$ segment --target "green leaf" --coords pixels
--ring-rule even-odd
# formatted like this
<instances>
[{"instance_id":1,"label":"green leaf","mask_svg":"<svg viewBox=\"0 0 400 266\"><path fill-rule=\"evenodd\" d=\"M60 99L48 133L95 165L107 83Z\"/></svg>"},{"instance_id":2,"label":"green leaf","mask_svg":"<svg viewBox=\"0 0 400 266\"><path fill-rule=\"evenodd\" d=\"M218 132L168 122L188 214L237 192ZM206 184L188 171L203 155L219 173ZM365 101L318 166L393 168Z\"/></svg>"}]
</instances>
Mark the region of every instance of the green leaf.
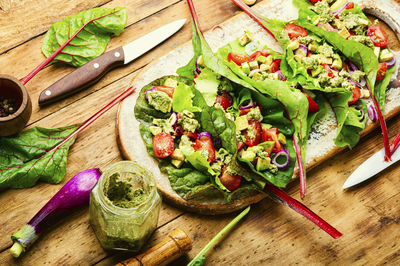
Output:
<instances>
[{"instance_id":1,"label":"green leaf","mask_svg":"<svg viewBox=\"0 0 400 266\"><path fill-rule=\"evenodd\" d=\"M90 23L62 50L60 54L56 56L54 60L66 63L76 67L82 66L91 60L97 57L105 52L108 43L112 35L118 35L123 31L127 21L127 16L126 9L121 7L117 7L113 9L106 9L100 7L89 10L83 11L75 15L69 16L64 19L53 24L49 29L45 36L42 46L42 52L47 58L63 44L86 23L92 20L97 19Z\"/></svg>"},{"instance_id":2,"label":"green leaf","mask_svg":"<svg viewBox=\"0 0 400 266\"><path fill-rule=\"evenodd\" d=\"M203 173L208 173L211 175L218 175L211 167L209 162L207 161L207 157L206 157L199 151L195 151L193 147L189 146L190 147L185 146L181 148L181 149L185 157L192 166L196 169Z\"/></svg>"},{"instance_id":3,"label":"green leaf","mask_svg":"<svg viewBox=\"0 0 400 266\"><path fill-rule=\"evenodd\" d=\"M208 106L213 106L216 100L218 89L220 82L217 78L217 75L213 71L208 68L204 68L200 74L195 78L195 86L198 91L200 91L204 98Z\"/></svg>"},{"instance_id":4,"label":"green leaf","mask_svg":"<svg viewBox=\"0 0 400 266\"><path fill-rule=\"evenodd\" d=\"M28 130L16 136L0 138L0 190L11 188L25 188L34 186L38 180L49 183L58 183L64 178L66 171L67 157L69 148L74 142L76 138L72 138L56 150L51 150L55 147L78 128L78 125L53 129L38 127Z\"/></svg>"},{"instance_id":5,"label":"green leaf","mask_svg":"<svg viewBox=\"0 0 400 266\"><path fill-rule=\"evenodd\" d=\"M185 84L180 82L175 89L173 95L173 100L172 104L174 112L182 112L183 110L187 110L193 112L201 112L201 108L197 106L193 106L193 100L194 94L191 87Z\"/></svg>"},{"instance_id":6,"label":"green leaf","mask_svg":"<svg viewBox=\"0 0 400 266\"><path fill-rule=\"evenodd\" d=\"M375 89L375 94L376 98L379 103L381 110L382 113L384 113L385 106L386 102L386 91L388 86L395 71L395 66L389 68L388 69L385 75L384 79L380 80L381 81L376 82Z\"/></svg>"}]
</instances>

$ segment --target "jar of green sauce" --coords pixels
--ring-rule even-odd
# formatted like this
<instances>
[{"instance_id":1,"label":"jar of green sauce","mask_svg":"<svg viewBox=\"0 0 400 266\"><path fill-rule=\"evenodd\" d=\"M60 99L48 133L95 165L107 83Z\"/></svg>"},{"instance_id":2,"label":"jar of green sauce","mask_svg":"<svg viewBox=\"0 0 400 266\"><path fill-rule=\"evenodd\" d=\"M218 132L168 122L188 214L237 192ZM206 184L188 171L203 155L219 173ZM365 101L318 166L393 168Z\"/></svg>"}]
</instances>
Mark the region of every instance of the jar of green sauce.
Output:
<instances>
[{"instance_id":1,"label":"jar of green sauce","mask_svg":"<svg viewBox=\"0 0 400 266\"><path fill-rule=\"evenodd\" d=\"M157 225L161 204L161 199L157 191L156 185L152 174L143 168L135 162L129 161L121 161L110 166L103 172L97 184L91 192L89 209L90 215L90 222L98 239L105 250L122 250L139 251L143 245L155 230Z\"/></svg>"}]
</instances>

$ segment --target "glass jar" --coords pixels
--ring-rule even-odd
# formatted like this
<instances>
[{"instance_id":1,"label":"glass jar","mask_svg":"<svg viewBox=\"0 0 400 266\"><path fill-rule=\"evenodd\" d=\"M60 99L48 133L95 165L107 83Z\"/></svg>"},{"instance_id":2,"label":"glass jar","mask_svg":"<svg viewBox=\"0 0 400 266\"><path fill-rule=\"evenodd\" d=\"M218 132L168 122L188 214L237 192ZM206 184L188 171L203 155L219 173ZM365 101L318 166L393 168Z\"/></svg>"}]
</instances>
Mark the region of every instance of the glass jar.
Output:
<instances>
[{"instance_id":1,"label":"glass jar","mask_svg":"<svg viewBox=\"0 0 400 266\"><path fill-rule=\"evenodd\" d=\"M121 161L110 166L104 171L96 185L91 192L89 209L90 215L90 222L96 235L100 242L102 247L107 250L122 250L139 251L143 245L149 238L156 228L158 220L161 204L161 198L158 193L154 179L152 174L133 161ZM109 189L112 176L116 174L121 178L125 178L133 188L140 190L145 197L139 197L132 202L135 206L126 208L117 206L107 197L106 192L109 193L105 188Z\"/></svg>"}]
</instances>

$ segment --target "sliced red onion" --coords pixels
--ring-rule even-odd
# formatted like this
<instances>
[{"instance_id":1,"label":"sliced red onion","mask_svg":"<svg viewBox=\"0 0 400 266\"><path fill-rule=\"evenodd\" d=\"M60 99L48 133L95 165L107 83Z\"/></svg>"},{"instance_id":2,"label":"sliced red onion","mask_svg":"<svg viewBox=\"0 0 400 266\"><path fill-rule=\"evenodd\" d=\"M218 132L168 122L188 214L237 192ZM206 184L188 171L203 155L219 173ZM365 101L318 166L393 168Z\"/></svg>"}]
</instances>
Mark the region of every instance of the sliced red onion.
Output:
<instances>
[{"instance_id":1,"label":"sliced red onion","mask_svg":"<svg viewBox=\"0 0 400 266\"><path fill-rule=\"evenodd\" d=\"M366 83L366 82L365 78L361 78L360 82L358 83L363 87L365 87Z\"/></svg>"},{"instance_id":2,"label":"sliced red onion","mask_svg":"<svg viewBox=\"0 0 400 266\"><path fill-rule=\"evenodd\" d=\"M290 153L287 149L283 149L279 151L273 156L273 157L271 161L273 165L274 164L280 170L284 169L288 167L290 163ZM277 161L277 158L282 155L286 157L286 159L285 163L281 164L280 165Z\"/></svg>"},{"instance_id":3,"label":"sliced red onion","mask_svg":"<svg viewBox=\"0 0 400 266\"><path fill-rule=\"evenodd\" d=\"M278 73L279 80L285 80L286 78L282 72L283 71L279 70L274 73Z\"/></svg>"},{"instance_id":4,"label":"sliced red onion","mask_svg":"<svg viewBox=\"0 0 400 266\"><path fill-rule=\"evenodd\" d=\"M365 116L365 113L363 109L359 106L355 106L355 109L359 110L361 113L361 117L359 121L360 121L360 122L364 120Z\"/></svg>"},{"instance_id":5,"label":"sliced red onion","mask_svg":"<svg viewBox=\"0 0 400 266\"><path fill-rule=\"evenodd\" d=\"M341 72L339 70L331 65L328 66L333 70L337 72Z\"/></svg>"},{"instance_id":6,"label":"sliced red onion","mask_svg":"<svg viewBox=\"0 0 400 266\"><path fill-rule=\"evenodd\" d=\"M363 86L359 83L358 83L353 80L349 78L348 81L355 86L360 87L358 88L363 88Z\"/></svg>"},{"instance_id":7,"label":"sliced red onion","mask_svg":"<svg viewBox=\"0 0 400 266\"><path fill-rule=\"evenodd\" d=\"M394 57L390 60L385 62L387 63L386 64L388 68L394 66L396 62L396 58L393 56Z\"/></svg>"},{"instance_id":8,"label":"sliced red onion","mask_svg":"<svg viewBox=\"0 0 400 266\"><path fill-rule=\"evenodd\" d=\"M253 101L251 99L248 104L244 106L239 106L239 109L241 110L250 109L248 108L253 108L255 105Z\"/></svg>"},{"instance_id":9,"label":"sliced red onion","mask_svg":"<svg viewBox=\"0 0 400 266\"><path fill-rule=\"evenodd\" d=\"M307 56L309 49L308 51L308 47L302 44L301 45L300 43L299 48L297 48L294 52L295 55L302 55Z\"/></svg>"},{"instance_id":10,"label":"sliced red onion","mask_svg":"<svg viewBox=\"0 0 400 266\"><path fill-rule=\"evenodd\" d=\"M225 32L222 26L220 25L215 25L212 29L212 31L216 31L214 30L219 29L221 39L222 38L224 38L225 34Z\"/></svg>"},{"instance_id":11,"label":"sliced red onion","mask_svg":"<svg viewBox=\"0 0 400 266\"><path fill-rule=\"evenodd\" d=\"M256 68L256 69L250 71L249 75L247 76L251 77L255 74L260 72L260 69Z\"/></svg>"},{"instance_id":12,"label":"sliced red onion","mask_svg":"<svg viewBox=\"0 0 400 266\"><path fill-rule=\"evenodd\" d=\"M221 95L229 100L230 104L234 103L233 102L233 98L232 97L227 91L223 90L221 91Z\"/></svg>"},{"instance_id":13,"label":"sliced red onion","mask_svg":"<svg viewBox=\"0 0 400 266\"><path fill-rule=\"evenodd\" d=\"M212 139L212 135L208 132L202 132L198 135L198 139L202 139L200 138L205 137Z\"/></svg>"},{"instance_id":14,"label":"sliced red onion","mask_svg":"<svg viewBox=\"0 0 400 266\"><path fill-rule=\"evenodd\" d=\"M353 71L360 70L358 68L353 62L349 61L349 65L350 67Z\"/></svg>"},{"instance_id":15,"label":"sliced red onion","mask_svg":"<svg viewBox=\"0 0 400 266\"><path fill-rule=\"evenodd\" d=\"M330 12L335 16L338 15L346 9L346 8L349 4L349 3L348 1L345 5L340 8L336 10Z\"/></svg>"},{"instance_id":16,"label":"sliced red onion","mask_svg":"<svg viewBox=\"0 0 400 266\"><path fill-rule=\"evenodd\" d=\"M177 121L178 121L177 114L174 112L173 111L169 119L169 121L170 125L172 126L176 125Z\"/></svg>"},{"instance_id":17,"label":"sliced red onion","mask_svg":"<svg viewBox=\"0 0 400 266\"><path fill-rule=\"evenodd\" d=\"M198 72L196 73L199 74L201 73L200 67L199 69L198 61L199 57L198 57L195 62L195 65L196 67L194 71Z\"/></svg>"},{"instance_id":18,"label":"sliced red onion","mask_svg":"<svg viewBox=\"0 0 400 266\"><path fill-rule=\"evenodd\" d=\"M183 135L183 132L181 131L181 127L178 127L178 126L174 128L174 136L179 137Z\"/></svg>"},{"instance_id":19,"label":"sliced red onion","mask_svg":"<svg viewBox=\"0 0 400 266\"><path fill-rule=\"evenodd\" d=\"M377 119L377 114L375 109L373 105L374 104L369 104L367 108L368 110L368 116L372 122L375 122Z\"/></svg>"},{"instance_id":20,"label":"sliced red onion","mask_svg":"<svg viewBox=\"0 0 400 266\"><path fill-rule=\"evenodd\" d=\"M148 100L148 98L147 94L150 90L151 91L157 90L153 87L149 89L148 89L145 94L145 99Z\"/></svg>"}]
</instances>

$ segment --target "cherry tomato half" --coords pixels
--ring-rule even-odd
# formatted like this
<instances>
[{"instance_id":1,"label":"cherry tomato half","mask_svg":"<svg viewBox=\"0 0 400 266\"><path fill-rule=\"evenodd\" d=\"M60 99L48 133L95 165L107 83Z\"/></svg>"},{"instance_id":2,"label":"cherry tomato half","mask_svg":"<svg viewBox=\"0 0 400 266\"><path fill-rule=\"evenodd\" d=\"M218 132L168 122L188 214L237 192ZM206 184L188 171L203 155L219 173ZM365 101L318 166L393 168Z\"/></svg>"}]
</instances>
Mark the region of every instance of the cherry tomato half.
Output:
<instances>
[{"instance_id":1,"label":"cherry tomato half","mask_svg":"<svg viewBox=\"0 0 400 266\"><path fill-rule=\"evenodd\" d=\"M382 62L380 63L379 63L376 79L376 81L382 80L386 74L387 69L387 65L386 62Z\"/></svg>"},{"instance_id":2,"label":"cherry tomato half","mask_svg":"<svg viewBox=\"0 0 400 266\"><path fill-rule=\"evenodd\" d=\"M255 52L249 57L250 61L254 61L255 60L260 56L263 55L261 56L268 57L270 55L269 51L266 49L262 49L261 51L257 51Z\"/></svg>"},{"instance_id":3,"label":"cherry tomato half","mask_svg":"<svg viewBox=\"0 0 400 266\"><path fill-rule=\"evenodd\" d=\"M273 73L277 72L280 68L281 60L279 59L274 59L271 65L271 67L270 72Z\"/></svg>"},{"instance_id":4,"label":"cherry tomato half","mask_svg":"<svg viewBox=\"0 0 400 266\"><path fill-rule=\"evenodd\" d=\"M262 132L262 138L263 142L268 141L274 141L275 143L274 147L272 151L272 152L276 152L275 153L279 151L283 148L283 146L278 139L279 130L276 128L270 128L268 129L263 129Z\"/></svg>"},{"instance_id":5,"label":"cherry tomato half","mask_svg":"<svg viewBox=\"0 0 400 266\"><path fill-rule=\"evenodd\" d=\"M188 136L190 139L195 140L197 139L198 135L198 133L196 132L186 131L185 130L183 134Z\"/></svg>"},{"instance_id":6,"label":"cherry tomato half","mask_svg":"<svg viewBox=\"0 0 400 266\"><path fill-rule=\"evenodd\" d=\"M173 97L174 89L174 87L164 86L153 86L152 88L156 89L157 90L165 93L171 98Z\"/></svg>"},{"instance_id":7,"label":"cherry tomato half","mask_svg":"<svg viewBox=\"0 0 400 266\"><path fill-rule=\"evenodd\" d=\"M208 157L207 161L209 162L213 162L215 159L215 149L213 143L211 139L207 137L202 137L201 139L197 139L195 143L194 145L193 143L193 147L195 151L207 151L208 155Z\"/></svg>"},{"instance_id":8,"label":"cherry tomato half","mask_svg":"<svg viewBox=\"0 0 400 266\"><path fill-rule=\"evenodd\" d=\"M371 24L368 29L367 32L367 34L371 39L374 45L378 47L386 47L388 44L388 37L386 33L382 27L378 24Z\"/></svg>"},{"instance_id":9,"label":"cherry tomato half","mask_svg":"<svg viewBox=\"0 0 400 266\"><path fill-rule=\"evenodd\" d=\"M346 9L353 9L354 7L354 2L349 2L347 6L346 5Z\"/></svg>"},{"instance_id":10,"label":"cherry tomato half","mask_svg":"<svg viewBox=\"0 0 400 266\"><path fill-rule=\"evenodd\" d=\"M224 109L225 110L231 106L230 100L225 97L221 95L218 95L216 99L216 103L219 103Z\"/></svg>"},{"instance_id":11,"label":"cherry tomato half","mask_svg":"<svg viewBox=\"0 0 400 266\"><path fill-rule=\"evenodd\" d=\"M353 89L352 100L348 102L348 105L351 105L358 101L358 99L359 99L361 95L361 91L360 88L356 87Z\"/></svg>"},{"instance_id":12,"label":"cherry tomato half","mask_svg":"<svg viewBox=\"0 0 400 266\"><path fill-rule=\"evenodd\" d=\"M239 151L243 148L245 144L242 142L237 142L237 150Z\"/></svg>"},{"instance_id":13,"label":"cherry tomato half","mask_svg":"<svg viewBox=\"0 0 400 266\"><path fill-rule=\"evenodd\" d=\"M336 77L335 76L331 68L326 64L322 64L322 65L327 72L329 77L332 78Z\"/></svg>"},{"instance_id":14,"label":"cherry tomato half","mask_svg":"<svg viewBox=\"0 0 400 266\"><path fill-rule=\"evenodd\" d=\"M312 2L316 3L322 0L309 0Z\"/></svg>"},{"instance_id":15,"label":"cherry tomato half","mask_svg":"<svg viewBox=\"0 0 400 266\"><path fill-rule=\"evenodd\" d=\"M307 111L312 112L317 112L319 110L319 106L318 105L307 93L303 92L306 96L309 104L309 110Z\"/></svg>"},{"instance_id":16,"label":"cherry tomato half","mask_svg":"<svg viewBox=\"0 0 400 266\"><path fill-rule=\"evenodd\" d=\"M260 143L262 139L262 126L260 122L256 120L251 120L247 123L253 128L252 136L250 137L248 133L248 130L246 129L244 134L245 138L245 144L251 147L256 145Z\"/></svg>"},{"instance_id":17,"label":"cherry tomato half","mask_svg":"<svg viewBox=\"0 0 400 266\"><path fill-rule=\"evenodd\" d=\"M284 28L288 33L290 39L295 39L299 37L304 37L308 35L307 31L302 27L295 24L289 23Z\"/></svg>"},{"instance_id":18,"label":"cherry tomato half","mask_svg":"<svg viewBox=\"0 0 400 266\"><path fill-rule=\"evenodd\" d=\"M228 62L232 61L238 65L241 66L241 64L245 62L249 62L250 58L248 56L236 53L230 52L227 58Z\"/></svg>"},{"instance_id":19,"label":"cherry tomato half","mask_svg":"<svg viewBox=\"0 0 400 266\"><path fill-rule=\"evenodd\" d=\"M239 186L241 182L241 176L239 175L235 175L231 174L227 171L228 165L225 165L222 170L222 173L220 177L219 178L221 182L228 190L232 191L239 187Z\"/></svg>"},{"instance_id":20,"label":"cherry tomato half","mask_svg":"<svg viewBox=\"0 0 400 266\"><path fill-rule=\"evenodd\" d=\"M174 149L174 141L171 135L168 134L164 132L163 132L154 136L152 143L153 145L153 151L156 157L161 158L165 158L169 156L173 153Z\"/></svg>"}]
</instances>

